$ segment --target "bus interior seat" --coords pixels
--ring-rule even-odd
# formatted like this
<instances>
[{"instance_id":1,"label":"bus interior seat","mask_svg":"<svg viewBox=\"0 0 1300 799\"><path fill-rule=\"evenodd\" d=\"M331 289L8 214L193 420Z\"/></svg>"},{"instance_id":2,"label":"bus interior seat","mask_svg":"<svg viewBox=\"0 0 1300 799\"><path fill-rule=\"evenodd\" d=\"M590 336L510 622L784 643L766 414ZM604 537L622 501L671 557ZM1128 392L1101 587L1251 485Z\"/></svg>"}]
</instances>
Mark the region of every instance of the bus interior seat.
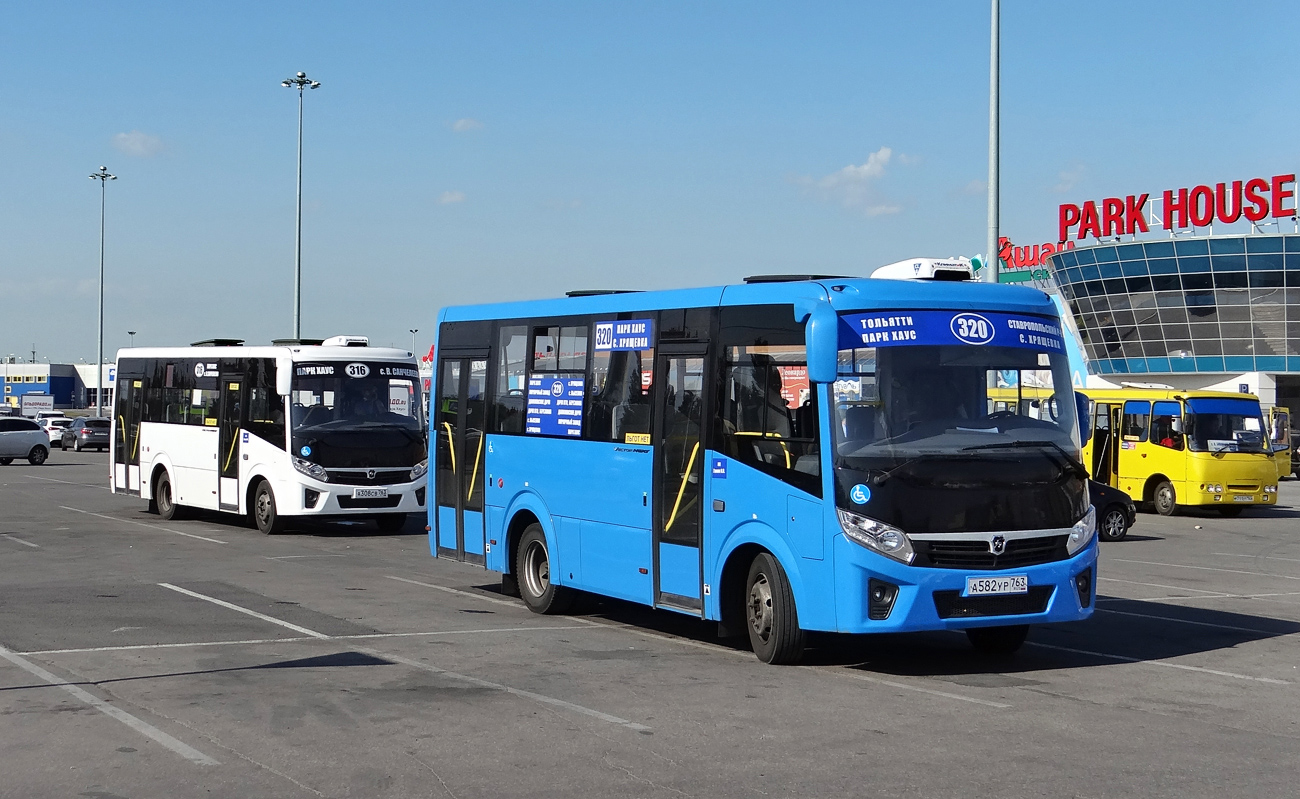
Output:
<instances>
[{"instance_id":1,"label":"bus interior seat","mask_svg":"<svg viewBox=\"0 0 1300 799\"><path fill-rule=\"evenodd\" d=\"M877 438L876 429L878 418L877 408L869 405L856 405L846 409L843 422L845 441L859 446L873 442Z\"/></svg>"}]
</instances>

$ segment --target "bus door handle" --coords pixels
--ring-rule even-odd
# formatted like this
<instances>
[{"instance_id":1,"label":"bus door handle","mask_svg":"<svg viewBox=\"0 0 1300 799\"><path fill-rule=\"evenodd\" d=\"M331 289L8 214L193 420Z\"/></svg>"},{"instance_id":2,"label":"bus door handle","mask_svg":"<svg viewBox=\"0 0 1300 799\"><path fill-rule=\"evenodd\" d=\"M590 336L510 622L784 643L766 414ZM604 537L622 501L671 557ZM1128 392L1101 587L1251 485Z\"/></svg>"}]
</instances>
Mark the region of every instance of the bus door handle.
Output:
<instances>
[{"instance_id":1,"label":"bus door handle","mask_svg":"<svg viewBox=\"0 0 1300 799\"><path fill-rule=\"evenodd\" d=\"M712 505L713 503L713 510L716 512L725 512L725 501L718 499L714 499Z\"/></svg>"}]
</instances>

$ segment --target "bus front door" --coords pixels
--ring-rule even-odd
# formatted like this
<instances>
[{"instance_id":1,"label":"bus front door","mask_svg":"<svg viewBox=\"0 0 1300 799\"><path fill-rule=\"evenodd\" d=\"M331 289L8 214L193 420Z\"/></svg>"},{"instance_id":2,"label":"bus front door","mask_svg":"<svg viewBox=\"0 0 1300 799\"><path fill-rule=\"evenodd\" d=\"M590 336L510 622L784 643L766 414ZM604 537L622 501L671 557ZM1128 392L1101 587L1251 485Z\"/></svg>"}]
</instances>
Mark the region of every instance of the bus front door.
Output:
<instances>
[{"instance_id":1,"label":"bus front door","mask_svg":"<svg viewBox=\"0 0 1300 799\"><path fill-rule=\"evenodd\" d=\"M436 442L433 486L435 495L437 556L479 564L485 563L484 532L484 488L487 361L485 354L465 357L444 357L439 362L432 424Z\"/></svg>"},{"instance_id":2,"label":"bus front door","mask_svg":"<svg viewBox=\"0 0 1300 799\"><path fill-rule=\"evenodd\" d=\"M704 368L706 361L701 347L694 352L679 354L661 351L657 355L654 378L655 405L654 424L654 526L653 549L655 604L702 615L701 541L702 537L703 468L706 457L703 425L706 396Z\"/></svg>"},{"instance_id":3,"label":"bus front door","mask_svg":"<svg viewBox=\"0 0 1300 799\"><path fill-rule=\"evenodd\" d=\"M222 376L218 418L219 437L217 457L218 465L218 508L222 510L238 512L240 502L239 483L240 434L243 379Z\"/></svg>"},{"instance_id":4,"label":"bus front door","mask_svg":"<svg viewBox=\"0 0 1300 799\"><path fill-rule=\"evenodd\" d=\"M142 379L118 376L117 387L116 430L113 449L114 455L114 487L117 492L140 495L139 455L139 438L143 396Z\"/></svg>"}]
</instances>

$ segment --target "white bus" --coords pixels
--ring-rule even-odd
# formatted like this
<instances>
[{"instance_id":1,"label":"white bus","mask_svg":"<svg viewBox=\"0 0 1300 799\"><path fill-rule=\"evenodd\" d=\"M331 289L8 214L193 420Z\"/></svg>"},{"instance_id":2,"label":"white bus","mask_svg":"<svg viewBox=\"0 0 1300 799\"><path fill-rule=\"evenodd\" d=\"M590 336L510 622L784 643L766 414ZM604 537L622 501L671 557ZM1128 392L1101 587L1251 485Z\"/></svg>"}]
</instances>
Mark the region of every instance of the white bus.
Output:
<instances>
[{"instance_id":1,"label":"white bus","mask_svg":"<svg viewBox=\"0 0 1300 799\"><path fill-rule=\"evenodd\" d=\"M116 404L113 412L110 486L114 492L142 497L165 519L172 519L190 507L244 514L265 534L282 533L289 518L373 518L384 532L401 529L408 513L424 512L427 435L418 366L412 352L368 346L366 338L340 336L322 341L246 347L239 340L213 340L182 348L131 348L118 351Z\"/></svg>"}]
</instances>

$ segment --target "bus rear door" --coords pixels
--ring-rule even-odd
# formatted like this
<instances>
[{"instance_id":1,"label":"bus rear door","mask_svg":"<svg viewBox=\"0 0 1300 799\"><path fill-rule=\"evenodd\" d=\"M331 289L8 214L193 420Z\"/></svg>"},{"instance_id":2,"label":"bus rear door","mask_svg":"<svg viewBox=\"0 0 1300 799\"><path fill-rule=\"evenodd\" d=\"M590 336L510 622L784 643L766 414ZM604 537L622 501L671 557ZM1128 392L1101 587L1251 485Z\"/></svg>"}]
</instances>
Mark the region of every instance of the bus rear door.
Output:
<instances>
[{"instance_id":1,"label":"bus rear door","mask_svg":"<svg viewBox=\"0 0 1300 799\"><path fill-rule=\"evenodd\" d=\"M218 412L218 506L220 510L239 512L239 472L241 409L243 405L244 380L241 373L235 376L223 375L220 381L221 391Z\"/></svg>"},{"instance_id":2,"label":"bus rear door","mask_svg":"<svg viewBox=\"0 0 1300 799\"><path fill-rule=\"evenodd\" d=\"M439 360L435 390L433 424L436 443L433 486L435 490L437 556L479 564L485 564L484 529L484 492L487 355L485 351L447 352Z\"/></svg>"},{"instance_id":3,"label":"bus rear door","mask_svg":"<svg viewBox=\"0 0 1300 799\"><path fill-rule=\"evenodd\" d=\"M653 548L655 604L702 615L701 543L703 530L704 472L708 394L703 387L710 384L706 374L707 346L698 344L665 345L656 354L654 381L654 478L653 482L654 522Z\"/></svg>"},{"instance_id":4,"label":"bus rear door","mask_svg":"<svg viewBox=\"0 0 1300 799\"><path fill-rule=\"evenodd\" d=\"M139 437L143 397L143 381L140 377L119 375L116 387L117 394L115 428L113 451L114 457L114 485L117 492L140 495L140 483Z\"/></svg>"}]
</instances>

